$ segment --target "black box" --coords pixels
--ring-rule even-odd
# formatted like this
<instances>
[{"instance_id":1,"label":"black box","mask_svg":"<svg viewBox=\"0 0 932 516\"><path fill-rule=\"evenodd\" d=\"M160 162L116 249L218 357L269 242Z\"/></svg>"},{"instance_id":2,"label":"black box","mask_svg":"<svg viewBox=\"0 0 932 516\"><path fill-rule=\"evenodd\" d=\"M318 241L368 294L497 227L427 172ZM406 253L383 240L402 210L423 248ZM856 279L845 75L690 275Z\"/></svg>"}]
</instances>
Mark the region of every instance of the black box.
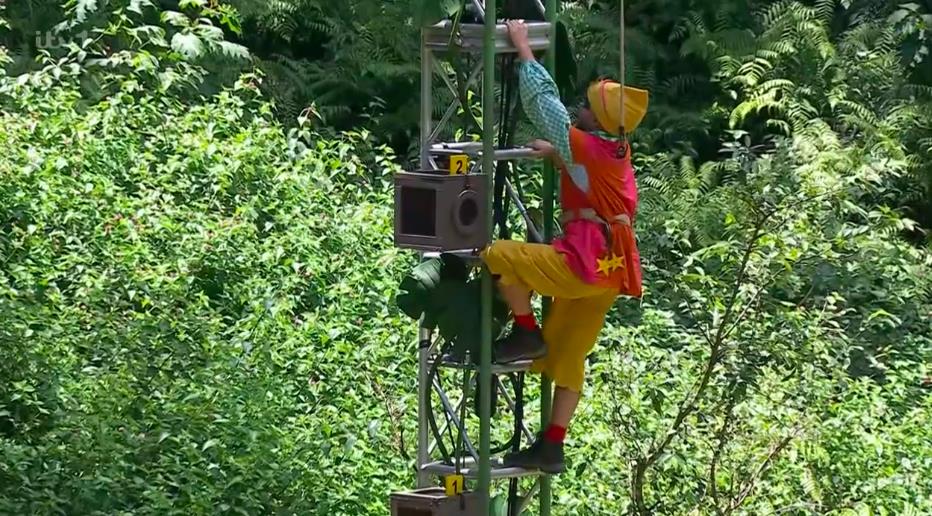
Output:
<instances>
[{"instance_id":1,"label":"black box","mask_svg":"<svg viewBox=\"0 0 932 516\"><path fill-rule=\"evenodd\" d=\"M442 252L484 249L488 244L490 238L487 212L488 200L487 176L483 174L449 175L443 171L397 172L394 177L395 189L395 233L394 238L396 247L429 252Z\"/></svg>"},{"instance_id":2,"label":"black box","mask_svg":"<svg viewBox=\"0 0 932 516\"><path fill-rule=\"evenodd\" d=\"M443 488L429 488L403 493L396 493L391 496L391 516L476 516L484 513L480 510L481 499L477 493L468 492L450 497L446 496Z\"/></svg>"}]
</instances>

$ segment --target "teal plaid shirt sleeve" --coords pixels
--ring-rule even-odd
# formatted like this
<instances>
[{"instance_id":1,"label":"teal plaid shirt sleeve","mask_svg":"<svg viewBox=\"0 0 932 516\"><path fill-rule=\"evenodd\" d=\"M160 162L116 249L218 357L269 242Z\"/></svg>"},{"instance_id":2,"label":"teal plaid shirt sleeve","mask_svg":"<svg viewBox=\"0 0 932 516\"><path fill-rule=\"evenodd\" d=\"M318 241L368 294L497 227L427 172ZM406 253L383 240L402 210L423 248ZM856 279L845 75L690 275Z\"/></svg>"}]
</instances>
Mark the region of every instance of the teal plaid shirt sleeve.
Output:
<instances>
[{"instance_id":1,"label":"teal plaid shirt sleeve","mask_svg":"<svg viewBox=\"0 0 932 516\"><path fill-rule=\"evenodd\" d=\"M544 67L536 61L523 61L519 67L519 88L524 110L540 138L550 142L555 148L563 162L569 167L573 163L569 139L570 117L560 98L558 88L550 75Z\"/></svg>"}]
</instances>

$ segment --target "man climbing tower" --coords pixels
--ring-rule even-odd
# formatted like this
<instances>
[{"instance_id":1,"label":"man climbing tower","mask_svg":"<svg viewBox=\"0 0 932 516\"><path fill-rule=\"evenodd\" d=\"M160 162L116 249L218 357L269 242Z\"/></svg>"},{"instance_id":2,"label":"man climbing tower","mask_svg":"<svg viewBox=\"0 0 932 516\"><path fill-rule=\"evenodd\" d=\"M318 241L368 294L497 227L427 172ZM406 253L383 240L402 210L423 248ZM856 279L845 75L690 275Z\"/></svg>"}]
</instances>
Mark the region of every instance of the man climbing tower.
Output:
<instances>
[{"instance_id":1,"label":"man climbing tower","mask_svg":"<svg viewBox=\"0 0 932 516\"><path fill-rule=\"evenodd\" d=\"M648 92L605 80L591 84L586 93L587 102L579 109L574 127L552 78L536 60L528 42L528 28L522 21L509 21L508 29L519 56L520 95L524 109L540 138L531 144L541 157L552 159L560 172L560 198L563 234L550 245L497 240L482 255L515 319L510 334L495 343L494 354L497 364L534 359L532 370L550 377L556 386L550 426L540 434L531 447L505 457L505 465L540 470L554 474L565 471L563 442L583 389L586 357L595 345L607 313L619 295L641 297L641 269L632 225L637 207L637 189L628 146L617 141L640 123L647 109ZM541 329L537 325L530 302L532 293L555 298Z\"/></svg>"}]
</instances>

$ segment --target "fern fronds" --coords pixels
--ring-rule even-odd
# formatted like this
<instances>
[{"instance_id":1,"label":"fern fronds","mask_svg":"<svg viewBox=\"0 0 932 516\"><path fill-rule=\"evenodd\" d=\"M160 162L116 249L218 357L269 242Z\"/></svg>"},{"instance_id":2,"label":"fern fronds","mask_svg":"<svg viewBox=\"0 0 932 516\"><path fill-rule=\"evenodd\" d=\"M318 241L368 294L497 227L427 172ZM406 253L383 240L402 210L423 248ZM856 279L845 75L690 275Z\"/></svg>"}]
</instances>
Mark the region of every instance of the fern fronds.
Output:
<instances>
[{"instance_id":1,"label":"fern fronds","mask_svg":"<svg viewBox=\"0 0 932 516\"><path fill-rule=\"evenodd\" d=\"M836 5L836 0L817 0L814 9L818 18L821 22L826 24L830 23L834 16Z\"/></svg>"}]
</instances>

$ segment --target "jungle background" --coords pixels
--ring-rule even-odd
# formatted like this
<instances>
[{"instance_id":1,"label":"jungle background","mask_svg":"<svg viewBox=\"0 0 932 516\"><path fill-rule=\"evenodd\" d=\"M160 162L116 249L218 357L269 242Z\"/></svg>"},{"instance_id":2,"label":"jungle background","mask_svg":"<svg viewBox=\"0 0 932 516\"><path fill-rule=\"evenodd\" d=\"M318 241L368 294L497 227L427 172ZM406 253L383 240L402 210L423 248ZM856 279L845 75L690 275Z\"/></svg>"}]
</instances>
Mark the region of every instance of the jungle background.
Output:
<instances>
[{"instance_id":1,"label":"jungle background","mask_svg":"<svg viewBox=\"0 0 932 516\"><path fill-rule=\"evenodd\" d=\"M417 259L392 244L392 173L410 165L418 148L418 27L458 10L460 1L295 0L9 0L0 4L0 487L0 514L387 514L388 493L414 486L416 325L394 301ZM650 113L632 138L641 196L637 225L647 292L642 300L620 299L589 365L588 390L568 442L570 471L555 480L554 514L932 515L932 138L932 3L889 0L629 0L627 82L651 91ZM564 0L560 17L573 45L557 67L568 105L591 77L618 75L618 3ZM539 202L541 168L522 168L532 206ZM531 385L528 415L539 410Z\"/></svg>"}]
</instances>

